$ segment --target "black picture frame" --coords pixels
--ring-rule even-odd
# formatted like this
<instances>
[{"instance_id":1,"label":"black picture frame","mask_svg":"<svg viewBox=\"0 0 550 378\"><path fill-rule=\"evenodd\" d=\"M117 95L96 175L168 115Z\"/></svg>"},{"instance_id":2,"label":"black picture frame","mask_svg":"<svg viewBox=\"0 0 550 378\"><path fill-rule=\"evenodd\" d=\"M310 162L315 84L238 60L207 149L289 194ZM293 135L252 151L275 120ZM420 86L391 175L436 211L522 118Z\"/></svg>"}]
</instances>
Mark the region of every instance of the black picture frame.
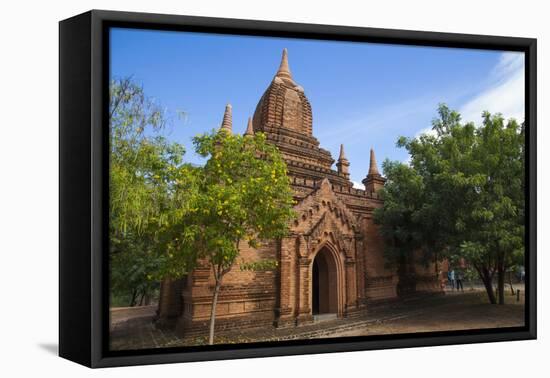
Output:
<instances>
[{"instance_id":1,"label":"black picture frame","mask_svg":"<svg viewBox=\"0 0 550 378\"><path fill-rule=\"evenodd\" d=\"M101 367L306 354L409 347L535 339L537 326L536 307L536 81L537 39L478 35L458 34L245 20L93 10L59 22L59 128L60 184L59 201L59 352L60 356L89 367ZM434 332L426 333L262 343L116 352L108 351L108 198L108 127L106 119L108 104L108 29L115 26L120 27L227 34L384 43L410 45L520 51L525 53L525 112L527 157L526 172L526 197L528 213L526 219L526 271L526 321L524 327L486 330Z\"/></svg>"}]
</instances>

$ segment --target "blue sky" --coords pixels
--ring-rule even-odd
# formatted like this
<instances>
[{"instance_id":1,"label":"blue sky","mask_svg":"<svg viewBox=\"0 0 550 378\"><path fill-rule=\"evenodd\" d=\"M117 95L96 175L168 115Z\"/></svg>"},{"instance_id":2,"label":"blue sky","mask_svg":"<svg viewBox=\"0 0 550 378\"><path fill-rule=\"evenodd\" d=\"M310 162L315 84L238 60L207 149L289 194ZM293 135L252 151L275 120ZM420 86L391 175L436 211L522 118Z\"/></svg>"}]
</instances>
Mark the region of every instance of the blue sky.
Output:
<instances>
[{"instance_id":1,"label":"blue sky","mask_svg":"<svg viewBox=\"0 0 550 378\"><path fill-rule=\"evenodd\" d=\"M191 137L197 134L220 126L226 102L233 105L233 132L245 132L247 118L252 115L261 96L271 81L279 65L283 48L288 48L289 64L294 80L304 88L313 110L313 133L324 147L337 159L340 142L344 144L353 182L360 183L368 170L369 148L374 147L379 164L385 159L407 161L407 152L394 146L400 135L412 137L430 129L431 121L436 115L437 104L443 102L462 113L465 120L479 122L482 110L487 110L524 121L524 58L522 53L343 42L202 34L198 33L111 29L111 78L131 76L144 87L145 92L165 107L172 122L169 137L187 146L186 160L196 163L202 162L192 151ZM175 116L180 111L186 112L185 119Z\"/></svg>"}]
</instances>

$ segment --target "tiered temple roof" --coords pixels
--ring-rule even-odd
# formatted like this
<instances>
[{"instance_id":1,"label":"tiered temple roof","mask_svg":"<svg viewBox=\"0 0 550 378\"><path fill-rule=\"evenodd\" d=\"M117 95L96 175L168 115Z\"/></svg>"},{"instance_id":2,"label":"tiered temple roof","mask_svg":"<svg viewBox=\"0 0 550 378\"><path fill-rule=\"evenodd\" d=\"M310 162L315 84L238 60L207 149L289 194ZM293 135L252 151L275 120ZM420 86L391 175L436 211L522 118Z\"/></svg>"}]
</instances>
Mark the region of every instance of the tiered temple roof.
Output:
<instances>
[{"instance_id":1,"label":"tiered temple roof","mask_svg":"<svg viewBox=\"0 0 550 378\"><path fill-rule=\"evenodd\" d=\"M355 190L351 190L353 184L350 180L349 167L350 163L345 154L343 145L341 144L339 158L336 163L337 171L332 168L335 161L329 151L321 148L318 140L313 136L312 123L312 108L303 88L294 81L288 62L288 50L284 49L279 67L274 77L257 105L253 118L249 118L245 134L250 136L257 132L262 132L266 135L268 142L276 145L287 163L289 174L296 183L296 179L314 182L327 178L334 185L344 192L362 195ZM381 188L386 180L379 173L373 150L371 148L369 172L363 182L369 195ZM231 105L227 104L221 128L231 132L232 128L231 115Z\"/></svg>"}]
</instances>

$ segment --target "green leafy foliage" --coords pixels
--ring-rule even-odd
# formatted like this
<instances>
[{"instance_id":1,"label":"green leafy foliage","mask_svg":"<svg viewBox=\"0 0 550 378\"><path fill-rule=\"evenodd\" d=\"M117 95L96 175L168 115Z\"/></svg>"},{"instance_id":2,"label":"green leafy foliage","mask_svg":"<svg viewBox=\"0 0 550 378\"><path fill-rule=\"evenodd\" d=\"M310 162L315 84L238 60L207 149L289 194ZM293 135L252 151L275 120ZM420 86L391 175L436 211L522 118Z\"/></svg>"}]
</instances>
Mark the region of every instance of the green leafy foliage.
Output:
<instances>
[{"instance_id":1,"label":"green leafy foliage","mask_svg":"<svg viewBox=\"0 0 550 378\"><path fill-rule=\"evenodd\" d=\"M382 194L384 201L384 207L375 211L375 221L381 225L380 230L383 237L387 240L386 247L386 256L390 265L398 264L403 257L413 253L415 249L420 248L424 240L424 236L421 221L425 220L418 216L424 203L425 186L421 176L413 169L405 164L386 160L382 165L387 178Z\"/></svg>"},{"instance_id":2,"label":"green leafy foliage","mask_svg":"<svg viewBox=\"0 0 550 378\"><path fill-rule=\"evenodd\" d=\"M202 172L199 194L195 199L195 217L201 222L192 222L201 226L200 235L204 240L211 262L226 267L233 264L237 255L239 242L244 241L253 247L257 246L260 240L281 238L286 234L289 222L293 215L292 209L293 202L289 179L286 170L286 165L275 146L266 143L265 135L259 133L252 137L246 137L219 132L197 136L194 141L198 153L209 158Z\"/></svg>"},{"instance_id":3,"label":"green leafy foliage","mask_svg":"<svg viewBox=\"0 0 550 378\"><path fill-rule=\"evenodd\" d=\"M110 201L109 206L110 222L111 291L114 296L136 298L135 292L142 296L147 294L159 286L156 274L166 262L166 250L173 248L173 230L171 226L171 217L186 210L186 203L183 197L187 183L191 181L193 168L183 163L184 148L179 144L167 141L161 134L167 124L165 112L160 106L146 97L143 90L129 78L111 81L110 86L109 120L110 124ZM136 301L132 300L127 305L134 305Z\"/></svg>"},{"instance_id":4,"label":"green leafy foliage","mask_svg":"<svg viewBox=\"0 0 550 378\"><path fill-rule=\"evenodd\" d=\"M282 238L288 231L288 223L294 218L292 193L285 163L276 147L266 142L265 134L258 133L253 136L233 135L222 130L197 136L194 140L196 151L208 160L204 167L197 172L197 190L190 200L192 204L188 216L182 220L183 228L189 231L193 236L187 240L194 252L197 260L207 262L213 272L216 283L214 290L210 329L210 343L213 342L216 302L223 278L234 266L239 255L239 245L244 242L253 247L259 246L262 240ZM245 269L265 269L265 264L252 262L240 265Z\"/></svg>"},{"instance_id":5,"label":"green leafy foliage","mask_svg":"<svg viewBox=\"0 0 550 378\"><path fill-rule=\"evenodd\" d=\"M472 123L462 124L458 113L441 104L439 111L439 117L433 121L433 133L427 133L415 138L399 138L397 145L406 149L410 155L410 165L386 161L383 167L388 179L383 195L385 200L384 207L375 213L375 219L381 226L383 234L389 243L388 255L392 261L396 261L396 255L402 261L419 249L427 259L438 260L445 257L452 259L463 258L476 270L486 285L491 302L495 302L492 286L493 275L498 272L499 286L503 285L503 272L514 265L521 264L524 252L524 129L513 119L505 122L501 115L483 114L483 122L478 128Z\"/></svg>"},{"instance_id":6,"label":"green leafy foliage","mask_svg":"<svg viewBox=\"0 0 550 378\"><path fill-rule=\"evenodd\" d=\"M207 265L211 267L216 281L211 318L211 341L213 334L217 297L224 277L234 266L238 258L241 242L257 248L264 240L279 239L287 234L289 221L295 216L292 210L294 202L285 163L276 147L268 143L262 133L251 136L232 135L224 131L208 133L194 137L195 152L208 159L203 167L193 166L183 161L185 151L182 145L168 141L163 135L168 123L165 111L153 101L145 96L144 91L130 79L111 81L110 90L110 242L110 267L111 291L114 298L129 298L129 305L136 305L138 296L142 298L158 289L159 281L166 278L179 278L197 267ZM267 259L239 263L240 270L271 270L277 268L277 263Z\"/></svg>"}]
</instances>

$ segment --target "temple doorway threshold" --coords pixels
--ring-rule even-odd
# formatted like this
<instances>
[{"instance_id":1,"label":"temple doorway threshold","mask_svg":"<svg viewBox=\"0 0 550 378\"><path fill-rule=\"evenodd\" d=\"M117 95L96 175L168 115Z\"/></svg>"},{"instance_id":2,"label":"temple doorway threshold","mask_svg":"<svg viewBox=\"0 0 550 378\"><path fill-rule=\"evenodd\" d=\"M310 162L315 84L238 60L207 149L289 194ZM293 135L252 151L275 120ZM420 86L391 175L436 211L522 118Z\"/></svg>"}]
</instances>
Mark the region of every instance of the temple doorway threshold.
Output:
<instances>
[{"instance_id":1,"label":"temple doorway threshold","mask_svg":"<svg viewBox=\"0 0 550 378\"><path fill-rule=\"evenodd\" d=\"M321 314L314 314L313 317L315 323L333 320L336 320L337 318L337 314L335 313L323 313Z\"/></svg>"}]
</instances>

